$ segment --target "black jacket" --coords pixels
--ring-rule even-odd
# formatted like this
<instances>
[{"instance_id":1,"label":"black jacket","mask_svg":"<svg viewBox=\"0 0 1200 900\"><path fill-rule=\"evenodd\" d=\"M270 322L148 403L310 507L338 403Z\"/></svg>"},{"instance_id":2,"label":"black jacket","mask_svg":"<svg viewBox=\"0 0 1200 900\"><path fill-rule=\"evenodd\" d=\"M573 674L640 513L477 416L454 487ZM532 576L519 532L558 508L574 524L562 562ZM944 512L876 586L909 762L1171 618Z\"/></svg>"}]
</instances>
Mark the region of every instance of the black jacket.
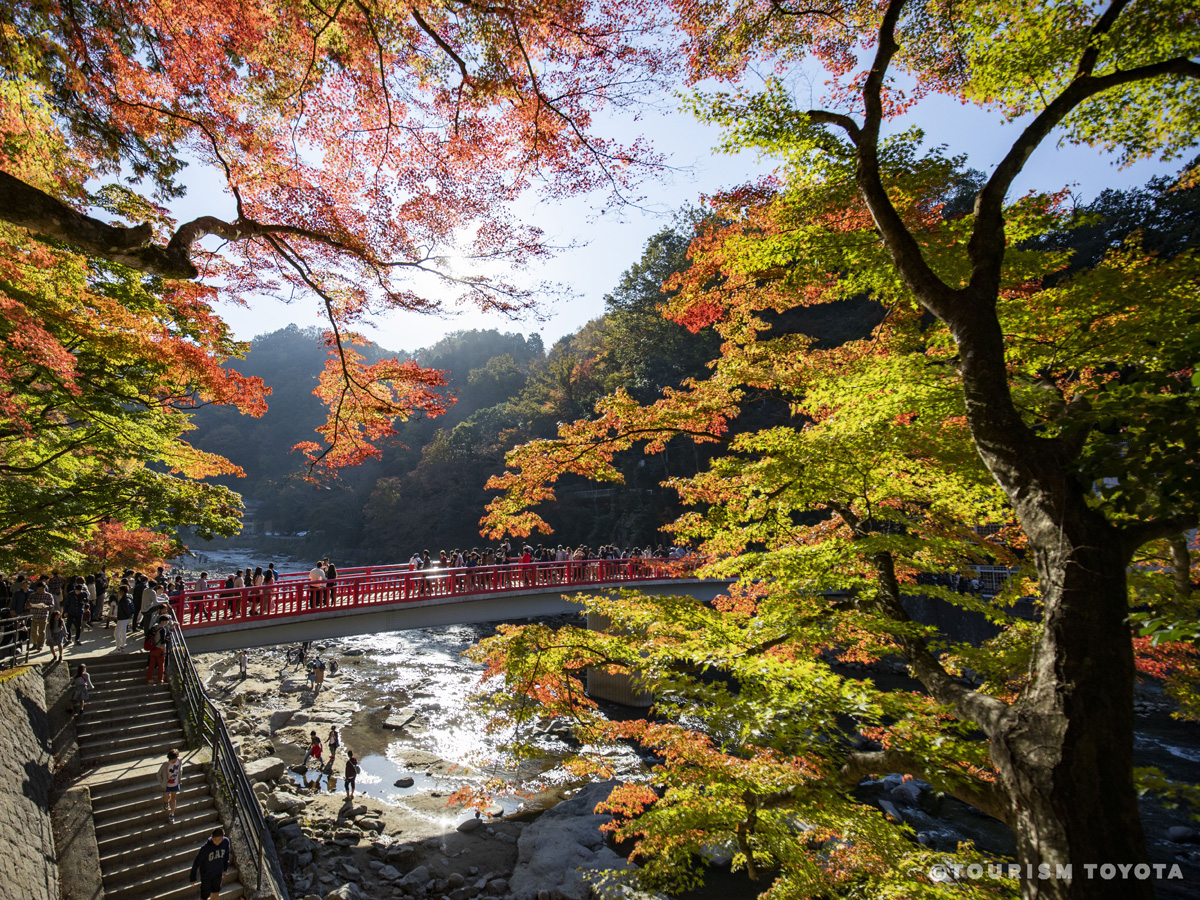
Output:
<instances>
[{"instance_id":1,"label":"black jacket","mask_svg":"<svg viewBox=\"0 0 1200 900\"><path fill-rule=\"evenodd\" d=\"M219 844L214 845L210 839L206 840L198 852L190 871L190 881L196 881L198 874L208 878L218 874L223 874L229 869L231 849L229 837L223 837Z\"/></svg>"}]
</instances>

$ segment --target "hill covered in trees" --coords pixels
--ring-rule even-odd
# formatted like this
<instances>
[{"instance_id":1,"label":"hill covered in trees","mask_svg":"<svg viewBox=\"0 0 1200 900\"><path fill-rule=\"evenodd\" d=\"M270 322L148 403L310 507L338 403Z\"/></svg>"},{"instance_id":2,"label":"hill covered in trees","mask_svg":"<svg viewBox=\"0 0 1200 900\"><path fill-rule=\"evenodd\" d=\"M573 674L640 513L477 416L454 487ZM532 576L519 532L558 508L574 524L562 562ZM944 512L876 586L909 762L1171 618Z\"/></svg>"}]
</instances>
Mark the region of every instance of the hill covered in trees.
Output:
<instances>
[{"instance_id":1,"label":"hill covered in trees","mask_svg":"<svg viewBox=\"0 0 1200 900\"><path fill-rule=\"evenodd\" d=\"M719 355L719 338L709 327L695 333L662 317L663 284L687 266L693 224L686 220L651 237L640 259L621 274L606 300L605 314L546 348L539 334L464 329L410 355L371 345L361 349L368 363L393 354L445 372L450 407L443 416L415 418L399 426L399 438L376 459L343 471L337 479L307 480L304 460L290 448L313 438L326 413L313 391L328 351L318 329L290 327L256 338L238 370L272 385L268 412L257 420L228 407L207 407L195 413L196 445L224 456L245 470L245 478L224 477L218 481L244 495L259 542L306 555L336 553L342 558L367 561L405 559L415 550L479 546L478 522L494 493L484 488L489 477L503 470L505 453L518 444L555 435L559 425L590 414L597 400L621 387L638 403L652 403L664 388L709 376L708 363ZM676 495L660 485L668 476L692 476L708 462L705 451L686 441L675 441L654 457L632 452L616 458L625 483L599 485L567 477L543 516L554 529L553 543L626 546L662 541L658 529L681 513ZM1079 226L1039 238L1041 248L1073 251L1078 266L1093 265L1099 254L1140 229L1147 248L1167 255L1198 243L1197 190L1171 190L1166 179L1129 191L1108 190L1078 211ZM802 332L829 346L867 335L883 314L879 306L863 299L764 314L775 335ZM768 393L751 393L733 429L735 433L787 420L787 404ZM978 188L968 171L958 193L967 198ZM958 195L946 197L946 215L959 213Z\"/></svg>"}]
</instances>

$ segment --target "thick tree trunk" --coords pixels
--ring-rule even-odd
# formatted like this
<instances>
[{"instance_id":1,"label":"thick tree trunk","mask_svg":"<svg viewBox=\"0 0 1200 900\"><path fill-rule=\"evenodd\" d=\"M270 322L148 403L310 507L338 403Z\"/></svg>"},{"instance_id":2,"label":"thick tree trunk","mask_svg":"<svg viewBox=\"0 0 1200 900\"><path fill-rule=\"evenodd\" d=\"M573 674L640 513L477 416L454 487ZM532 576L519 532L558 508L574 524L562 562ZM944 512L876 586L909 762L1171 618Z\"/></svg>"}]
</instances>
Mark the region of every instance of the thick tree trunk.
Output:
<instances>
[{"instance_id":1,"label":"thick tree trunk","mask_svg":"<svg viewBox=\"0 0 1200 900\"><path fill-rule=\"evenodd\" d=\"M1031 665L1030 683L991 731L991 756L1014 806L1023 896L1028 900L1092 900L1153 898L1153 882L1133 876L1103 878L1100 865L1145 865L1148 861L1133 779L1133 650L1129 626L1126 574L1130 551L1118 530L1088 504L1087 488L1071 478L1066 446L1037 436L1021 421L1009 396L1002 337L994 315L981 315L978 308L951 325L962 353L964 394L971 429L979 454L1010 500L1022 524L1038 573L1045 620ZM1039 877L1045 864L1048 877Z\"/></svg>"},{"instance_id":2,"label":"thick tree trunk","mask_svg":"<svg viewBox=\"0 0 1200 900\"><path fill-rule=\"evenodd\" d=\"M1148 862L1133 781L1133 652L1128 626L1124 552L1114 531L1102 522L1093 521L1077 535L1063 527L1059 546L1034 548L1046 607L1043 633L1033 661L1031 685L1006 714L991 742L992 757L1015 809L1023 898L1086 898L1122 900L1153 897L1152 881L1137 879L1131 869L1126 877L1102 878L1103 864L1144 864Z\"/></svg>"}]
</instances>

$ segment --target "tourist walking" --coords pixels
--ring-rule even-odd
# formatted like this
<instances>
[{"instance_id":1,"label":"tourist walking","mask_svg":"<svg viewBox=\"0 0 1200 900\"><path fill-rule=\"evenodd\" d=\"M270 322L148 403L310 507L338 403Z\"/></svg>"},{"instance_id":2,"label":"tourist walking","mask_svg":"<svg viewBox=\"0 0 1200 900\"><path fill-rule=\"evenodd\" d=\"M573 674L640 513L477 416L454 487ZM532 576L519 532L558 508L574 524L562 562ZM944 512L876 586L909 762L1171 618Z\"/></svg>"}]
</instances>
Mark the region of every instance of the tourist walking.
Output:
<instances>
[{"instance_id":1,"label":"tourist walking","mask_svg":"<svg viewBox=\"0 0 1200 900\"><path fill-rule=\"evenodd\" d=\"M52 658L62 663L67 630L61 613L57 610L51 610L48 627L48 637Z\"/></svg>"},{"instance_id":2,"label":"tourist walking","mask_svg":"<svg viewBox=\"0 0 1200 900\"><path fill-rule=\"evenodd\" d=\"M118 652L126 652L127 636L129 627L135 613L135 605L128 588L122 584L119 590L116 613L116 628L114 634Z\"/></svg>"},{"instance_id":3,"label":"tourist walking","mask_svg":"<svg viewBox=\"0 0 1200 900\"><path fill-rule=\"evenodd\" d=\"M321 764L323 749L319 737L315 731L310 731L310 744L301 767L306 770L310 759L315 759L317 763L317 767L320 768Z\"/></svg>"},{"instance_id":4,"label":"tourist walking","mask_svg":"<svg viewBox=\"0 0 1200 900\"><path fill-rule=\"evenodd\" d=\"M352 751L348 751L348 756L344 773L347 800L352 800L356 789L356 777L359 771L358 760Z\"/></svg>"},{"instance_id":5,"label":"tourist walking","mask_svg":"<svg viewBox=\"0 0 1200 900\"><path fill-rule=\"evenodd\" d=\"M164 615L160 615L157 620L157 624L146 639L150 654L146 680L148 684L157 681L157 683L165 683L165 666L166 654L169 642L168 617Z\"/></svg>"},{"instance_id":6,"label":"tourist walking","mask_svg":"<svg viewBox=\"0 0 1200 900\"><path fill-rule=\"evenodd\" d=\"M48 621L50 617L52 605L48 594L35 592L27 603L27 611L31 616L31 632L30 641L36 651L40 651L45 643Z\"/></svg>"},{"instance_id":7,"label":"tourist walking","mask_svg":"<svg viewBox=\"0 0 1200 900\"><path fill-rule=\"evenodd\" d=\"M90 696L90 691L95 688L87 671L86 664L80 663L73 681L73 689L70 707L75 716L82 714L85 705Z\"/></svg>"},{"instance_id":8,"label":"tourist walking","mask_svg":"<svg viewBox=\"0 0 1200 900\"><path fill-rule=\"evenodd\" d=\"M81 579L77 578L69 587L64 597L63 603L68 639L72 630L74 631L74 643L77 647L81 641L81 632L88 603L88 596Z\"/></svg>"},{"instance_id":9,"label":"tourist walking","mask_svg":"<svg viewBox=\"0 0 1200 900\"><path fill-rule=\"evenodd\" d=\"M340 746L340 736L336 726L331 726L330 732L328 737L327 744L330 750L330 764L332 765L336 758L337 752Z\"/></svg>"},{"instance_id":10,"label":"tourist walking","mask_svg":"<svg viewBox=\"0 0 1200 900\"><path fill-rule=\"evenodd\" d=\"M182 763L177 750L173 749L168 751L167 758L158 771L158 780L163 792L163 806L168 818L168 823L173 824L177 806L177 801L181 785Z\"/></svg>"},{"instance_id":11,"label":"tourist walking","mask_svg":"<svg viewBox=\"0 0 1200 900\"><path fill-rule=\"evenodd\" d=\"M246 649L243 649L239 651L237 658L240 678L245 680L248 676L248 653Z\"/></svg>"},{"instance_id":12,"label":"tourist walking","mask_svg":"<svg viewBox=\"0 0 1200 900\"><path fill-rule=\"evenodd\" d=\"M190 883L195 884L199 879L201 900L217 900L223 876L230 866L231 848L229 839L225 837L223 827L218 826L212 832L209 840L204 843L198 852L192 865L189 877Z\"/></svg>"}]
</instances>

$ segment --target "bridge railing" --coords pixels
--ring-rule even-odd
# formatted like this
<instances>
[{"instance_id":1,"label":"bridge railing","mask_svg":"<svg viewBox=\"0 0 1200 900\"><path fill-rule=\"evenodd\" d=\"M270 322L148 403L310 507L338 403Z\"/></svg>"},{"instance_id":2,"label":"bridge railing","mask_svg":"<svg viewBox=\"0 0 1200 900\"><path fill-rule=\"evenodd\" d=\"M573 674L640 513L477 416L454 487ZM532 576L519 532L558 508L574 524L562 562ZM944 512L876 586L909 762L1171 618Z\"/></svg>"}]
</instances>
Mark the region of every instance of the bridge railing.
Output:
<instances>
[{"instance_id":1,"label":"bridge railing","mask_svg":"<svg viewBox=\"0 0 1200 900\"><path fill-rule=\"evenodd\" d=\"M236 588L212 587L202 592L188 591L172 600L176 619L185 631L231 620L248 621L274 620L333 608L348 609L446 597L499 595L532 590L550 591L592 585L634 584L671 578L690 578L706 560L698 556L679 559L594 559L528 563L513 561L505 564L478 567L411 569L406 566L367 567L340 571L336 579L310 583L307 574L287 574L270 585Z\"/></svg>"}]
</instances>

